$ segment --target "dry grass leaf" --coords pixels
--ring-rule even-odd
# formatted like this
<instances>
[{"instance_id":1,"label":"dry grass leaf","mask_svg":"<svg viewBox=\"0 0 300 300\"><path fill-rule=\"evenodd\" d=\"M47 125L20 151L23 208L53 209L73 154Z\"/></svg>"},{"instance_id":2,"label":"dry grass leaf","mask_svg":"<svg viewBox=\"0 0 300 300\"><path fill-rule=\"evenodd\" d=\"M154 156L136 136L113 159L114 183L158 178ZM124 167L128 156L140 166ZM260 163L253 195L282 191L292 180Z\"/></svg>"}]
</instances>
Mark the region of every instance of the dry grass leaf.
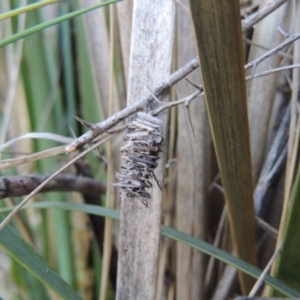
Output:
<instances>
[{"instance_id":1,"label":"dry grass leaf","mask_svg":"<svg viewBox=\"0 0 300 300\"><path fill-rule=\"evenodd\" d=\"M204 97L201 98L191 103L188 108L183 105L178 107L178 129L176 163L177 178L176 191L176 228L181 231L199 238L204 239L206 234L206 207L205 200L207 196L209 167L208 162L210 161L209 152L210 139L209 132L209 125L207 117ZM176 269L176 294L179 299L202 299L204 295L203 290L203 280L206 265L204 259L205 255L177 242ZM177 6L178 29L177 30L177 59L179 67L197 55L197 51L195 40L194 30L190 12L185 10L180 6ZM179 99L192 93L195 88L189 83L184 80L177 84L177 94ZM201 84L200 69L188 76L189 80L197 85ZM188 1L184 4L188 7Z\"/></svg>"},{"instance_id":2,"label":"dry grass leaf","mask_svg":"<svg viewBox=\"0 0 300 300\"><path fill-rule=\"evenodd\" d=\"M224 188L231 232L236 255L252 264L256 265L255 240L255 232L251 162L246 91L244 76L244 59L241 27L240 22L240 9L238 1L225 2L213 1L190 1L194 23L201 66L209 118L222 182ZM239 275L242 291L245 295L252 287L253 279L240 272Z\"/></svg>"}]
</instances>

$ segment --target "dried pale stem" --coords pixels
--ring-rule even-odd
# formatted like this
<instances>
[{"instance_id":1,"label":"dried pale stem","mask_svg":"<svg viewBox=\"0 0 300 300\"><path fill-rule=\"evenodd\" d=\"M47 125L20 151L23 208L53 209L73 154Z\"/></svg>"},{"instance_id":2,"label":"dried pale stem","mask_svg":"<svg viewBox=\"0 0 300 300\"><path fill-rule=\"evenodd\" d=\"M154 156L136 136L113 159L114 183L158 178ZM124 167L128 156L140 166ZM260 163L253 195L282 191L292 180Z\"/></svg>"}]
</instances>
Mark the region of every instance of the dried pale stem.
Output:
<instances>
[{"instance_id":1,"label":"dried pale stem","mask_svg":"<svg viewBox=\"0 0 300 300\"><path fill-rule=\"evenodd\" d=\"M259 277L257 281L250 292L248 297L250 298L254 297L260 287L263 283L267 274L271 268L275 260L279 254L281 250L282 244L283 243L280 243L270 260L265 268Z\"/></svg>"},{"instance_id":2,"label":"dried pale stem","mask_svg":"<svg viewBox=\"0 0 300 300\"><path fill-rule=\"evenodd\" d=\"M101 273L100 295L99 300L105 300L107 297L107 292L109 280L109 272L111 263L111 259L113 239L113 220L109 218L105 218L104 232L103 255L102 259L103 261ZM111 5L109 9L110 15L110 22L109 26L110 30L110 46L109 79L109 115L113 115L114 94L113 96L114 88L114 52L115 44L114 46L115 37L115 18L114 9ZM113 161L113 152L112 141L107 142L107 158L110 163L107 166L107 181L112 183L115 171ZM115 204L116 200L116 195L114 189L112 185L108 185L106 193L106 207L113 208Z\"/></svg>"},{"instance_id":3,"label":"dried pale stem","mask_svg":"<svg viewBox=\"0 0 300 300\"><path fill-rule=\"evenodd\" d=\"M257 225L267 233L275 239L277 238L278 234L278 230L262 219L256 216L255 215L256 222L257 220Z\"/></svg>"},{"instance_id":4,"label":"dried pale stem","mask_svg":"<svg viewBox=\"0 0 300 300\"><path fill-rule=\"evenodd\" d=\"M227 217L227 213L228 213L226 205L225 207L224 205L223 209L218 226L214 240L213 245L216 247L218 247L220 243L225 224ZM204 282L204 283L206 290L208 289L212 281L214 271L214 267L216 259L212 256L209 259L209 260L205 277ZM223 188L221 187L220 187L222 191L223 194Z\"/></svg>"},{"instance_id":5,"label":"dried pale stem","mask_svg":"<svg viewBox=\"0 0 300 300\"><path fill-rule=\"evenodd\" d=\"M39 160L45 158L55 156L59 154L61 154L65 152L65 146L58 146L60 147L53 148L39 152L32 154L24 156L18 158L3 160L0 163L0 170L2 170L14 167L22 164Z\"/></svg>"},{"instance_id":6,"label":"dried pale stem","mask_svg":"<svg viewBox=\"0 0 300 300\"><path fill-rule=\"evenodd\" d=\"M9 84L5 101L3 116L3 120L1 126L0 140L0 144L4 144L9 127L14 101L18 79L23 47L23 40L19 40L16 44L14 49L13 45L9 45L6 49L6 58L7 66L8 70ZM26 19L24 14L18 20L19 25L16 31L22 31L24 28ZM11 34L12 29L9 21L6 26L9 28L9 34ZM0 20L3 15L1 13Z\"/></svg>"}]
</instances>

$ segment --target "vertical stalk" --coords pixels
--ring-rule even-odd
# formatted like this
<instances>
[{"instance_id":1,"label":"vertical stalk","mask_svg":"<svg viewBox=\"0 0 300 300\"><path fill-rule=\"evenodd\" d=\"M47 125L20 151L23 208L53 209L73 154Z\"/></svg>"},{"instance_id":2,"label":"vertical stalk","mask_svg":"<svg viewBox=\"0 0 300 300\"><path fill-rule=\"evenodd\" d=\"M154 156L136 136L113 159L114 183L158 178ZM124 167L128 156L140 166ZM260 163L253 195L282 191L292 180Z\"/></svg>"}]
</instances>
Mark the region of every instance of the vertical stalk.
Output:
<instances>
[{"instance_id":1,"label":"vertical stalk","mask_svg":"<svg viewBox=\"0 0 300 300\"><path fill-rule=\"evenodd\" d=\"M247 106L242 35L240 20L239 0L223 1L190 0L191 8L195 29L204 85L209 118L222 182L224 188L229 220L235 251L239 257L255 265L256 261L254 209L253 204L253 192L250 147ZM251 288L254 280L240 271L239 276L243 294L246 294Z\"/></svg>"},{"instance_id":2,"label":"vertical stalk","mask_svg":"<svg viewBox=\"0 0 300 300\"><path fill-rule=\"evenodd\" d=\"M153 187L150 192L149 209L145 206L139 198L133 198L122 197L121 202L121 216L119 236L119 254L117 284L117 299L154 299L155 291L160 233L161 211L161 201L162 193L154 180L152 180ZM170 0L161 1L155 0L134 1L132 28L128 94L127 101L128 105L149 93L146 87L152 88L170 73L174 30L174 2ZM155 174L161 186L163 185L164 162L161 158ZM164 96L163 101L167 101L167 95ZM167 112L163 120L166 121Z\"/></svg>"}]
</instances>

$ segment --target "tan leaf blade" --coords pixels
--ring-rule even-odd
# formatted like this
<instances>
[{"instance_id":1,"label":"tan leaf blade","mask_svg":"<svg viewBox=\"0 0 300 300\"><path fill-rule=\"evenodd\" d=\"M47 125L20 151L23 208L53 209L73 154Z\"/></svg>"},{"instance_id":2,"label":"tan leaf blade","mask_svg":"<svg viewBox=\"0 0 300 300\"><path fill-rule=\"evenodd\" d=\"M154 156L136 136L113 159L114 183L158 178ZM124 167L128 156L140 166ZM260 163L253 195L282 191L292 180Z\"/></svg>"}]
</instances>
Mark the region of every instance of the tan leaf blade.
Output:
<instances>
[{"instance_id":1,"label":"tan leaf blade","mask_svg":"<svg viewBox=\"0 0 300 300\"><path fill-rule=\"evenodd\" d=\"M251 163L246 92L244 69L243 63L244 61L242 41L242 32L240 22L240 9L238 0L228 2L197 0L190 0L192 14L193 16L200 59L209 117L214 142L223 186L225 190L225 194L234 246L238 256L252 264L256 264L254 224L254 214L252 194L253 193L251 171ZM240 280L243 293L247 293L253 284L253 280L240 272Z\"/></svg>"}]
</instances>

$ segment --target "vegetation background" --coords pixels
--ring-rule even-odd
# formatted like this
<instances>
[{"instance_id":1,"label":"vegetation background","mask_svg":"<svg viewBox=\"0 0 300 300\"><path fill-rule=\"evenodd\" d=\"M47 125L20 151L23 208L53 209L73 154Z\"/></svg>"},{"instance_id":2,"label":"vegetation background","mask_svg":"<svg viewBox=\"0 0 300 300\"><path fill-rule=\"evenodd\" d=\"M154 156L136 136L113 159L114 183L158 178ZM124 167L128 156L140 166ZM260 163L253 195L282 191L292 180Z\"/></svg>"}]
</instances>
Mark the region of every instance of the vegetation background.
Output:
<instances>
[{"instance_id":1,"label":"vegetation background","mask_svg":"<svg viewBox=\"0 0 300 300\"><path fill-rule=\"evenodd\" d=\"M84 151L93 147L90 153L82 156L53 180L20 211L16 211L9 224L0 223L0 297L8 299L227 299L237 295L284 295L295 297L300 296L299 223L299 136L300 124L298 116L300 43L299 38L299 1L219 1L127 0L119 3L90 0L38 1L16 0L2 0L0 4L0 87L1 111L0 149L1 153L0 170L1 220L29 194L43 181ZM90 129L92 124L100 122L148 97L147 113L172 100L175 106L158 115L164 122L164 148L156 174L164 192L153 182L152 199L148 209L140 200L121 197L112 183L116 182L115 174L120 168L123 133L103 133L99 143L86 146L66 156L66 146ZM164 83L170 81L170 74L187 64L191 68L161 91ZM270 271L273 277L265 275L254 285L261 272L256 267ZM256 78L257 74L267 71L268 75ZM187 100L195 91L199 97ZM197 60L191 61L199 54L201 68ZM153 92L159 100L154 100Z\"/></svg>"}]
</instances>

